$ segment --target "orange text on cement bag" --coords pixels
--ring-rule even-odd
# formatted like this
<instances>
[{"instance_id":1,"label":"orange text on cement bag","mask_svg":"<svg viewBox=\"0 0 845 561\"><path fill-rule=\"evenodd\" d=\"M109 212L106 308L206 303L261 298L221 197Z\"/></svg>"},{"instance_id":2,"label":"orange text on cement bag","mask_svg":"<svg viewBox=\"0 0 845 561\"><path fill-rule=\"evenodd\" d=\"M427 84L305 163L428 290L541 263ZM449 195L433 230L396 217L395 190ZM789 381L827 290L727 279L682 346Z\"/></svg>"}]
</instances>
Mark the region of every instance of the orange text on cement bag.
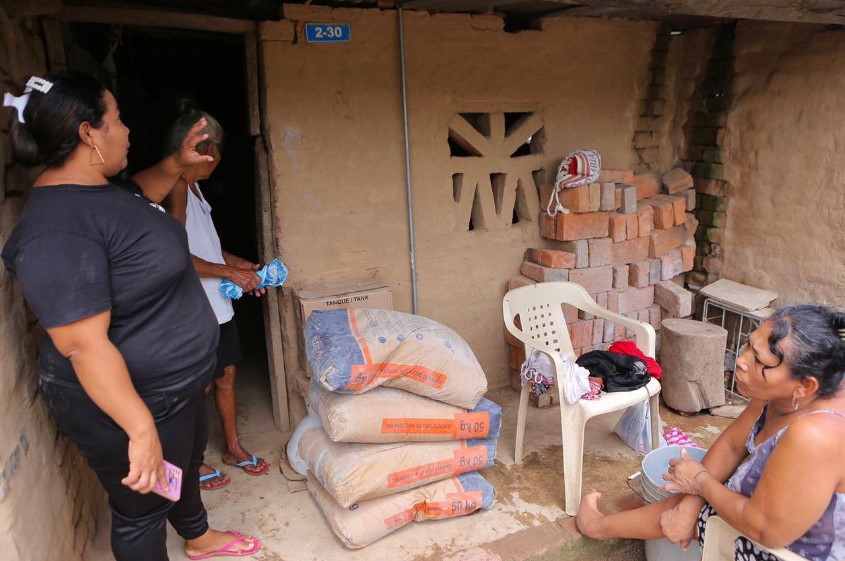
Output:
<instances>
[{"instance_id":1,"label":"orange text on cement bag","mask_svg":"<svg viewBox=\"0 0 845 561\"><path fill-rule=\"evenodd\" d=\"M453 419L401 418L387 418L382 420L381 434L430 434L451 435L456 440L461 440L479 438L487 438L490 429L489 422L489 415L485 412L478 412L474 413L463 413L455 414Z\"/></svg>"},{"instance_id":2,"label":"orange text on cement bag","mask_svg":"<svg viewBox=\"0 0 845 561\"><path fill-rule=\"evenodd\" d=\"M408 365L400 364L380 363L374 364L352 365L350 382L343 388L344 390L358 392L377 378L391 379L404 377L430 387L437 389L441 388L446 381L446 375L418 365Z\"/></svg>"},{"instance_id":3,"label":"orange text on cement bag","mask_svg":"<svg viewBox=\"0 0 845 561\"><path fill-rule=\"evenodd\" d=\"M397 472L388 475L388 488L401 487L445 475L453 476L458 474L483 468L488 463L487 446L482 445L468 448L462 448L455 451L453 459L443 460Z\"/></svg>"}]
</instances>

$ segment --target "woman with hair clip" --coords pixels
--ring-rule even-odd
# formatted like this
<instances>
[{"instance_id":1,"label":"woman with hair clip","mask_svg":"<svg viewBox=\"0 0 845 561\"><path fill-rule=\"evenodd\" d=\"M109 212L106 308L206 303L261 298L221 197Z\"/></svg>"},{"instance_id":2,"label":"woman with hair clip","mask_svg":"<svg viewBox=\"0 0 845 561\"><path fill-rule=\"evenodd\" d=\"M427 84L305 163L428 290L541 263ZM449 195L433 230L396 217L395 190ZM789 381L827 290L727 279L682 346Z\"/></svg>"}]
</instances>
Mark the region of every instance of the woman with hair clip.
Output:
<instances>
[{"instance_id":1,"label":"woman with hair clip","mask_svg":"<svg viewBox=\"0 0 845 561\"><path fill-rule=\"evenodd\" d=\"M185 168L163 203L168 212L186 227L191 258L218 322L220 335L217 350L217 363L214 375L214 399L223 430L226 448L222 458L224 464L240 468L248 475L263 475L270 467L265 460L246 451L240 442L237 425L237 407L235 387L237 365L241 358L240 346L232 301L221 294L220 281L227 278L242 288L245 293L260 296L267 290L256 288L260 280L256 272L261 266L223 250L211 214L211 206L203 196L198 182L209 178L221 162L224 136L223 128L213 116L197 108L187 99L180 106L180 114L170 126L165 141L165 153L171 152L195 123L202 119L206 125L199 131L206 136L195 148L199 153L214 158ZM230 477L204 463L200 469L199 483L202 490L217 490L229 484Z\"/></svg>"},{"instance_id":2,"label":"woman with hair clip","mask_svg":"<svg viewBox=\"0 0 845 561\"><path fill-rule=\"evenodd\" d=\"M845 365L845 314L822 306L804 305L780 308L762 323L739 353L736 362L736 380L740 392L751 400L743 412L719 437L700 464L683 452L681 460L672 460L665 479L670 482L663 490L678 492L667 499L635 510L607 516L598 511L599 492L584 495L576 522L581 533L596 540L617 537L645 539L667 538L685 548L696 535L702 544L709 516L717 514L743 535L768 548L786 548L812 561L837 561L845 559L845 446L845 397L841 394ZM741 536L734 546L735 559L773 561L778 559Z\"/></svg>"},{"instance_id":3,"label":"woman with hair clip","mask_svg":"<svg viewBox=\"0 0 845 561\"><path fill-rule=\"evenodd\" d=\"M112 550L117 561L167 561L166 520L185 541L185 551L191 560L220 555L249 555L261 549L258 539L243 534L210 530L197 485L185 484L176 503L152 492L158 483L168 491L163 460L182 468L185 481L195 482L207 439L207 421L204 391L214 371L217 325L190 260L184 228L157 205L185 167L212 160L194 149L206 137L199 132L206 122L195 123L173 154L133 178L144 190L108 181L126 167L130 130L121 122L116 100L94 77L76 72L57 72L29 80L23 97L6 96L6 104L17 108L11 137L16 157L26 164L46 166L35 181L22 215L1 253L5 265L18 280L25 297L48 334L41 348L38 370L41 395L62 433L75 443L106 489L112 511Z\"/></svg>"}]
</instances>

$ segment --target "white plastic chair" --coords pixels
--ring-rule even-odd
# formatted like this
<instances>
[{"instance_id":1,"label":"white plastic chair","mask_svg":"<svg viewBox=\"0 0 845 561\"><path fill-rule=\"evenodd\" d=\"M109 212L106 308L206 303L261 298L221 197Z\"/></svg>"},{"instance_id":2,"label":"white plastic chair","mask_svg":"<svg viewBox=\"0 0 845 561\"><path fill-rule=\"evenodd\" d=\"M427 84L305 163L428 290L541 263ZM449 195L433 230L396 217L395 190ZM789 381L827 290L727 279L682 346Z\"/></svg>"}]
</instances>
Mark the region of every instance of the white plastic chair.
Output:
<instances>
[{"instance_id":1,"label":"white plastic chair","mask_svg":"<svg viewBox=\"0 0 845 561\"><path fill-rule=\"evenodd\" d=\"M562 359L576 360L561 305L568 304L595 316L630 328L635 333L637 345L644 354L650 357L655 355L655 331L651 325L621 315L600 307L579 284L568 282L546 282L522 287L509 291L503 299L503 315L506 329L524 344L526 357L536 348L550 356L557 372L562 372ZM650 399L650 415L653 450L659 446L658 407L659 382L652 378L644 388L628 392L603 393L599 401L580 400L571 406L563 399L563 385L558 383L563 445L563 458L565 493L565 510L568 515L576 516L580 505L585 424L592 417L626 408ZM514 459L517 464L522 461L525 424L530 387L527 383L522 388L519 405ZM514 324L518 316L521 329Z\"/></svg>"},{"instance_id":2,"label":"white plastic chair","mask_svg":"<svg viewBox=\"0 0 845 561\"><path fill-rule=\"evenodd\" d=\"M713 515L707 518L704 543L702 554L702 561L735 561L734 553L735 541L740 536L745 537L719 516ZM768 552L784 561L808 561L807 559L785 548L768 549L750 540L761 549Z\"/></svg>"}]
</instances>

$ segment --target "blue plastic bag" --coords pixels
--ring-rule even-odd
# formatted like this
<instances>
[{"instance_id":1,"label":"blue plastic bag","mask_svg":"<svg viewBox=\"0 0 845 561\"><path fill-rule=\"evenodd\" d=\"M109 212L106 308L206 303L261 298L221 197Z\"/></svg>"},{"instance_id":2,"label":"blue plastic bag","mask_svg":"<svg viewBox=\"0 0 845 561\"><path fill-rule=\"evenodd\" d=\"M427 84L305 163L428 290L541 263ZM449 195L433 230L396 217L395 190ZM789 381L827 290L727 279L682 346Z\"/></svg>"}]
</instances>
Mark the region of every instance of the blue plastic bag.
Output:
<instances>
[{"instance_id":1,"label":"blue plastic bag","mask_svg":"<svg viewBox=\"0 0 845 561\"><path fill-rule=\"evenodd\" d=\"M268 287L277 287L283 284L289 272L278 257L261 269L256 272L260 279L257 289ZM220 291L225 298L239 299L243 294L243 289L235 283L227 279L223 279L220 284Z\"/></svg>"}]
</instances>

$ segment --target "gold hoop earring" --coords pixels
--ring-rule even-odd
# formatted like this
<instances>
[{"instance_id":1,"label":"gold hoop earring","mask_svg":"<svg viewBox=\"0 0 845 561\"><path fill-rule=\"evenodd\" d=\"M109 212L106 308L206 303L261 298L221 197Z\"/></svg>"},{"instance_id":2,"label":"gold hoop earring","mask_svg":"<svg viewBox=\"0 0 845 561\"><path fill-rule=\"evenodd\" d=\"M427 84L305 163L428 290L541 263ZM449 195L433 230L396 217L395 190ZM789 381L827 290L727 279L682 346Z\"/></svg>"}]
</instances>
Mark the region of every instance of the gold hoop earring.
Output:
<instances>
[{"instance_id":1,"label":"gold hoop earring","mask_svg":"<svg viewBox=\"0 0 845 561\"><path fill-rule=\"evenodd\" d=\"M793 393L792 400L792 404L793 410L798 410L799 406L799 404L796 393Z\"/></svg>"},{"instance_id":2,"label":"gold hoop earring","mask_svg":"<svg viewBox=\"0 0 845 561\"><path fill-rule=\"evenodd\" d=\"M97 145L93 144L90 151L89 156L89 165L94 166L105 165L105 161ZM99 161L95 161L95 153L96 157Z\"/></svg>"}]
</instances>

